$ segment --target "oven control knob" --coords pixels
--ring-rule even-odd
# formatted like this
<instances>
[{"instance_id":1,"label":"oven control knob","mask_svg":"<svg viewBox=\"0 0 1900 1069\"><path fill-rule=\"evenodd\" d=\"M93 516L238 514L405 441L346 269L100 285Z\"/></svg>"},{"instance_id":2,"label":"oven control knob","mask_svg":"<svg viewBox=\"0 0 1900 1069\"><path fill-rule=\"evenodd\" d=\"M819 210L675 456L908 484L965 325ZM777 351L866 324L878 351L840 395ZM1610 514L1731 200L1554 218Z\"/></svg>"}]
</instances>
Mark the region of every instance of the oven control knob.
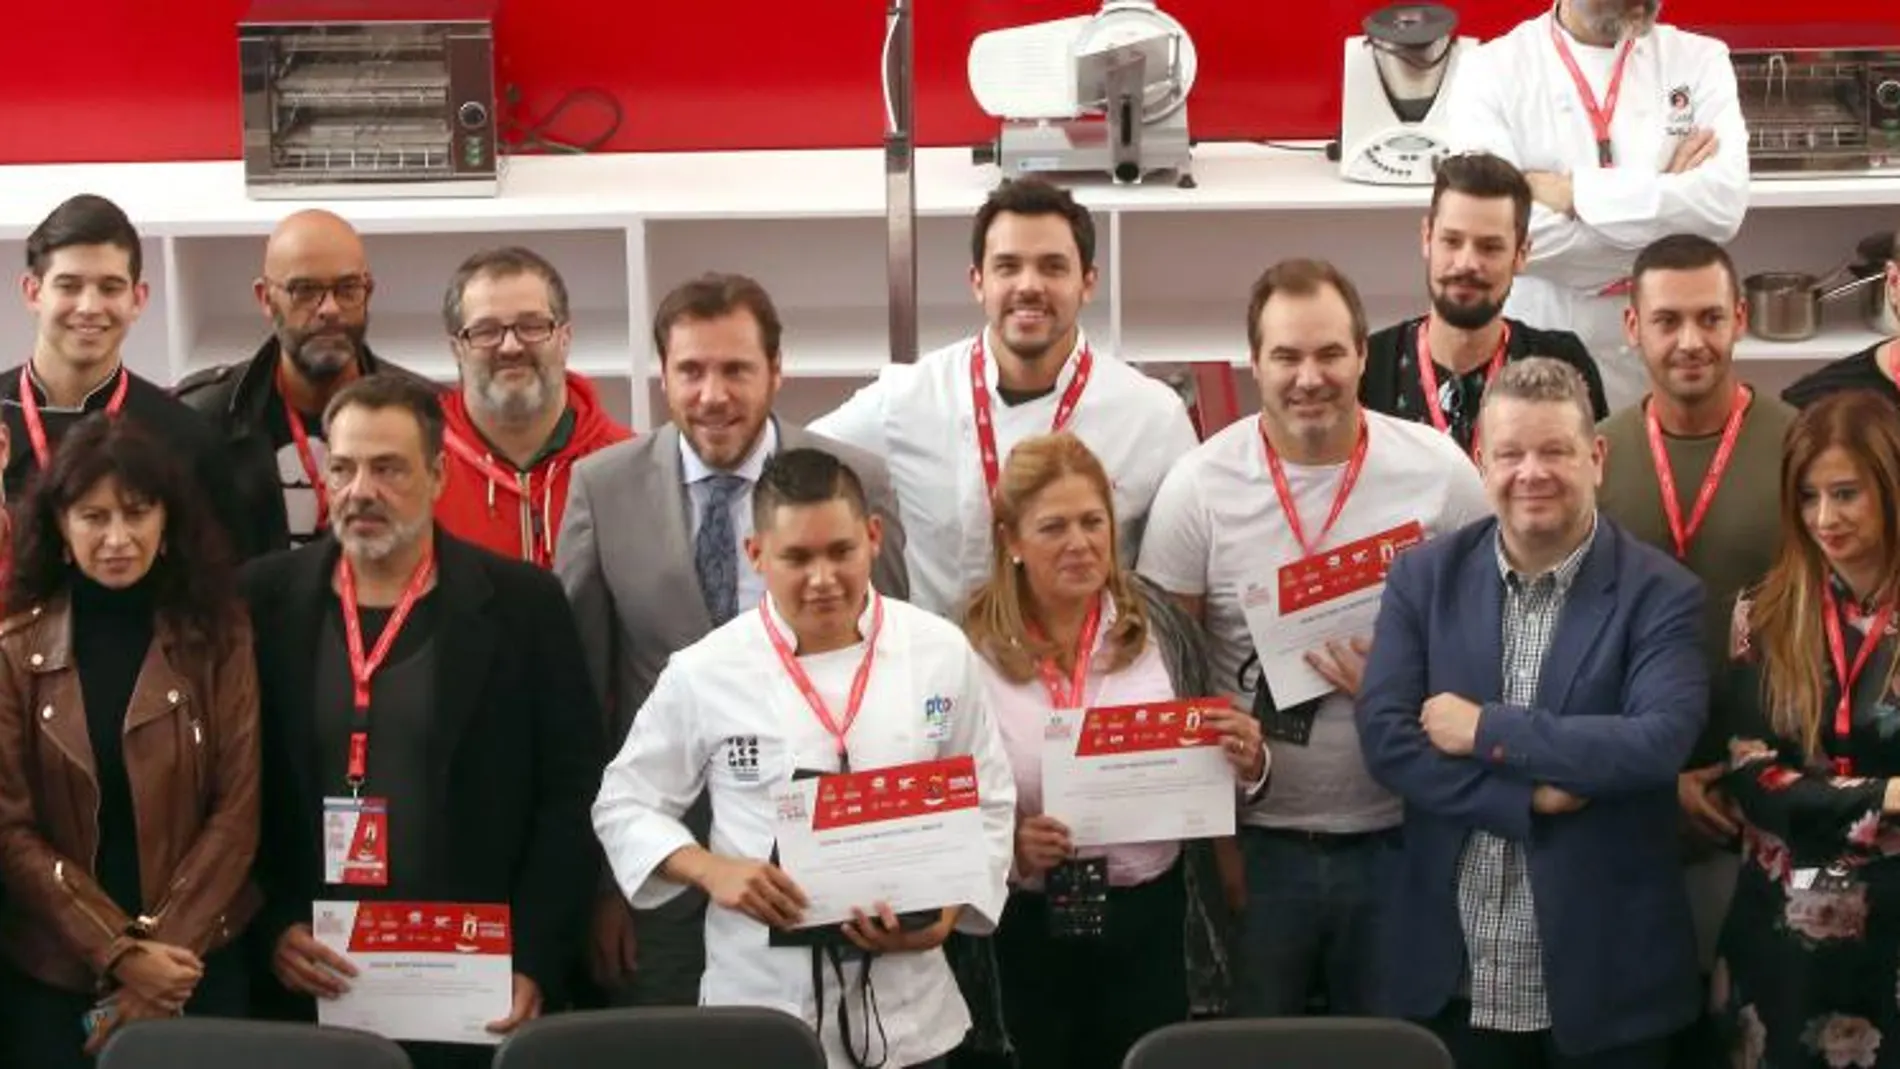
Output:
<instances>
[{"instance_id":1,"label":"oven control knob","mask_svg":"<svg viewBox=\"0 0 1900 1069\"><path fill-rule=\"evenodd\" d=\"M1882 108L1892 110L1900 110L1900 79L1889 79L1881 83L1875 90L1875 99Z\"/></svg>"},{"instance_id":2,"label":"oven control knob","mask_svg":"<svg viewBox=\"0 0 1900 1069\"><path fill-rule=\"evenodd\" d=\"M457 113L460 123L467 129L478 129L486 125L488 118L488 110L482 103L475 101L469 101L460 106Z\"/></svg>"}]
</instances>

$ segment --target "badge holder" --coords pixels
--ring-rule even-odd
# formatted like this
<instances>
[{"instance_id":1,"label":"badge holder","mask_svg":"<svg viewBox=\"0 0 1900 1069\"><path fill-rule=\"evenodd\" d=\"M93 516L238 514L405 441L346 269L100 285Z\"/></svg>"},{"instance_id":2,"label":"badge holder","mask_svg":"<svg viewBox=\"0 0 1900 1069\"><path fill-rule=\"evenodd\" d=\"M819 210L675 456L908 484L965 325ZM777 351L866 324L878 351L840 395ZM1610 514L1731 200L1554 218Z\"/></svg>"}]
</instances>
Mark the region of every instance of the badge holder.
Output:
<instances>
[{"instance_id":1,"label":"badge holder","mask_svg":"<svg viewBox=\"0 0 1900 1069\"><path fill-rule=\"evenodd\" d=\"M1278 709L1272 697L1263 672L1255 691L1253 712L1267 738L1299 746L1307 746L1323 698L1317 698L1294 706L1286 710Z\"/></svg>"},{"instance_id":2,"label":"badge holder","mask_svg":"<svg viewBox=\"0 0 1900 1069\"><path fill-rule=\"evenodd\" d=\"M1061 940L1099 940L1106 934L1109 886L1107 859L1099 858L1065 860L1049 870L1045 878L1045 891L1049 913L1049 928L1052 937Z\"/></svg>"}]
</instances>

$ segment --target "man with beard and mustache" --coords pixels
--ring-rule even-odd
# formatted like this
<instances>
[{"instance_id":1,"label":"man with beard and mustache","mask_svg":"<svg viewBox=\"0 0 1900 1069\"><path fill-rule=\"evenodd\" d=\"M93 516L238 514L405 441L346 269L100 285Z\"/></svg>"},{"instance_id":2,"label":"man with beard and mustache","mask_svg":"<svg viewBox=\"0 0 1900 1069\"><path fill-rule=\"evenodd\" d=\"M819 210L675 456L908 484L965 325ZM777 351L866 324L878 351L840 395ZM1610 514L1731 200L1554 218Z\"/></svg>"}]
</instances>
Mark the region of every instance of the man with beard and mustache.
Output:
<instances>
[{"instance_id":1,"label":"man with beard and mustache","mask_svg":"<svg viewBox=\"0 0 1900 1069\"><path fill-rule=\"evenodd\" d=\"M230 466L208 424L159 385L131 371L123 361L122 345L148 303L149 285L142 276L142 242L136 229L119 206L98 195L80 194L61 203L28 235L21 293L37 327L29 362L0 372L0 415L13 445L4 467L4 498L15 499L49 460L67 431L90 413L101 411L138 420L157 438L177 450L194 475L219 526L241 557L262 549L252 545Z\"/></svg>"},{"instance_id":2,"label":"man with beard and mustache","mask_svg":"<svg viewBox=\"0 0 1900 1069\"><path fill-rule=\"evenodd\" d=\"M1749 195L1748 137L1728 48L1721 40L1658 24L1662 0L1559 0L1552 8L1466 55L1447 89L1447 127L1457 147L1495 152L1524 171L1535 199L1527 265L1505 308L1511 315L1540 328L1573 330L1598 362L1612 413L1634 403L1648 387L1639 355L1626 346L1621 324L1632 254L1670 233L1689 233L1726 243L1740 230Z\"/></svg>"},{"instance_id":3,"label":"man with beard and mustache","mask_svg":"<svg viewBox=\"0 0 1900 1069\"><path fill-rule=\"evenodd\" d=\"M1242 916L1235 1011L1248 1017L1304 1014L1312 991L1322 990L1333 1015L1371 1015L1383 889L1394 876L1402 804L1368 775L1352 715L1370 631L1287 650L1293 627L1312 637L1316 619L1357 599L1376 599L1384 558L1413 543L1438 537L1484 515L1487 507L1477 470L1452 441L1429 427L1368 411L1356 400L1366 357L1365 313L1355 286L1328 263L1291 259L1274 265L1253 286L1248 312L1250 354L1262 402L1260 417L1226 426L1173 467L1155 499L1137 570L1176 598L1208 631L1211 675L1223 694L1261 719L1273 766L1266 794L1240 814L1239 866L1224 861L1230 904ZM1330 593L1304 607L1282 600L1282 591L1303 594L1316 586Z\"/></svg>"},{"instance_id":4,"label":"man with beard and mustache","mask_svg":"<svg viewBox=\"0 0 1900 1069\"><path fill-rule=\"evenodd\" d=\"M270 961L258 976L276 1015L309 1019L317 1005L345 994L359 970L312 935L313 903L381 901L507 905L511 932L512 995L507 1010L483 1025L488 1043L404 1043L417 1069L472 1069L489 1066L498 1037L564 1001L600 859L588 814L604 762L599 714L573 617L557 581L543 570L487 552L441 530L434 515L445 475L440 390L412 378L384 373L359 378L339 392L324 409L330 536L247 565L243 584L256 635L264 793L256 876L266 900L252 933ZM366 859L356 829L379 831ZM330 846L333 829L349 847Z\"/></svg>"},{"instance_id":5,"label":"man with beard and mustache","mask_svg":"<svg viewBox=\"0 0 1900 1069\"><path fill-rule=\"evenodd\" d=\"M1195 447L1196 436L1181 398L1163 383L1091 345L1078 320L1097 283L1094 221L1069 192L1038 178L1008 180L991 194L974 218L970 285L988 323L980 334L922 356L916 364L893 364L836 410L811 424L811 430L885 458L894 479L907 537L906 562L916 605L960 620L962 601L990 576L992 543L991 491L1009 449L1025 437L1067 428L1098 456L1114 483L1114 508L1132 556L1153 495L1174 461Z\"/></svg>"},{"instance_id":6,"label":"man with beard and mustache","mask_svg":"<svg viewBox=\"0 0 1900 1069\"><path fill-rule=\"evenodd\" d=\"M1636 258L1625 329L1647 366L1651 389L1645 402L1617 413L1598 428L1610 447L1599 499L1602 511L1634 536L1674 555L1702 580L1707 591L1703 628L1708 665L1714 679L1727 676L1731 616L1740 591L1766 574L1773 562L1780 502L1779 470L1784 436L1796 417L1794 407L1740 383L1733 365L1734 349L1746 330L1746 312L1733 263L1723 248L1704 238L1677 234L1650 245ZM1707 726L1677 785L1683 819L1683 860L1704 975L1714 966L1715 944L1736 880L1739 825L1734 809L1716 784L1727 768L1727 727L1712 709ZM1680 1037L1677 1064L1685 1068L1716 1065L1720 1045L1702 1028Z\"/></svg>"},{"instance_id":7,"label":"man with beard and mustache","mask_svg":"<svg viewBox=\"0 0 1900 1069\"><path fill-rule=\"evenodd\" d=\"M219 433L232 465L254 553L302 546L328 529L320 475L326 456L319 416L330 397L357 376L382 371L408 373L374 356L365 340L373 283L362 240L348 222L325 210L298 211L281 221L267 240L262 275L252 283L256 304L271 325L272 335L249 359L195 373L177 384L175 395L207 418Z\"/></svg>"},{"instance_id":8,"label":"man with beard and mustache","mask_svg":"<svg viewBox=\"0 0 1900 1069\"><path fill-rule=\"evenodd\" d=\"M460 372L460 387L445 400L447 479L439 514L446 529L489 550L552 568L573 466L583 457L633 435L606 412L591 382L567 368L572 332L567 286L554 266L535 252L517 246L482 251L465 260L451 279L444 298L444 322Z\"/></svg>"},{"instance_id":9,"label":"man with beard and mustache","mask_svg":"<svg viewBox=\"0 0 1900 1069\"><path fill-rule=\"evenodd\" d=\"M884 531L870 576L877 591L894 598L907 598L902 532L887 470L878 457L810 433L772 412L782 380L781 321L771 297L756 280L735 274L710 274L680 284L657 305L651 332L672 422L639 439L608 447L576 464L554 564L577 615L594 685L606 704L609 744L617 749L671 657L760 603L766 584L746 556L745 541L752 533L752 499L767 460L785 449L818 448L837 455L855 472ZM596 904L589 971L607 1001L632 1005L697 1005L704 962L705 895L694 888L661 907L633 913L623 895L610 886ZM712 817L704 799L689 808L682 819L704 845Z\"/></svg>"},{"instance_id":10,"label":"man with beard and mustache","mask_svg":"<svg viewBox=\"0 0 1900 1069\"><path fill-rule=\"evenodd\" d=\"M1421 242L1432 308L1427 314L1370 335L1366 373L1360 384L1360 400L1370 409L1417 422L1428 422L1451 436L1466 453L1474 453L1476 420L1483 391L1507 362L1534 355L1554 357L1577 368L1586 381L1597 419L1608 414L1598 369L1580 340L1569 331L1543 331L1502 315L1503 307L1527 255L1532 193L1521 173L1509 163L1485 152L1447 157L1437 169L1430 209L1422 224Z\"/></svg>"}]
</instances>

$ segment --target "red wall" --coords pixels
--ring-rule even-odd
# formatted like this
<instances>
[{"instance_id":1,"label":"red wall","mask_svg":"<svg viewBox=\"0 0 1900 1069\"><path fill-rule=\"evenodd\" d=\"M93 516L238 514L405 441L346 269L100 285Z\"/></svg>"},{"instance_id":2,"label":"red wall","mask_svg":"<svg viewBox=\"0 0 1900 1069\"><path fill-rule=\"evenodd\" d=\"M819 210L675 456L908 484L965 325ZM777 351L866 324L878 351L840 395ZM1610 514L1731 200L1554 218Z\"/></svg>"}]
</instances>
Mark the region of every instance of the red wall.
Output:
<instances>
[{"instance_id":1,"label":"red wall","mask_svg":"<svg viewBox=\"0 0 1900 1069\"><path fill-rule=\"evenodd\" d=\"M575 87L600 87L616 94L627 112L611 150L657 150L864 146L880 139L879 51L885 22L879 0L502 0L499 46L502 81L520 85L528 112L540 114ZM235 158L239 141L235 32L247 0L81 0L75 5L16 0L0 33L0 162ZM1342 40L1380 0L1161 0L1197 41L1201 71L1190 104L1190 128L1199 140L1331 136L1336 133ZM969 96L964 67L969 41L983 30L1091 12L1098 0L917 0L917 122L924 144L972 144L996 132ZM1900 47L1900 5L1894 0L1668 0L1665 18L1689 28L1715 23L1769 28L1817 21L1883 24L1889 43ZM1461 29L1487 38L1541 9L1540 0L1463 0ZM602 111L590 105L574 109L554 135L582 139L598 129Z\"/></svg>"}]
</instances>

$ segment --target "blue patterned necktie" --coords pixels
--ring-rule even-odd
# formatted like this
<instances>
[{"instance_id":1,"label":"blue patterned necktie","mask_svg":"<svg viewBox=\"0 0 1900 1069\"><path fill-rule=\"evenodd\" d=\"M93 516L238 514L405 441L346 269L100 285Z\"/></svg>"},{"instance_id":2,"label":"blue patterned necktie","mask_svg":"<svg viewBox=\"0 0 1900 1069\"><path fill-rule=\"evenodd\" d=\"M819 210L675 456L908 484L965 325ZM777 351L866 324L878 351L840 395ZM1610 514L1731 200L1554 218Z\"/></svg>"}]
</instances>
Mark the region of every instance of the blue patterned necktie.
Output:
<instances>
[{"instance_id":1,"label":"blue patterned necktie","mask_svg":"<svg viewBox=\"0 0 1900 1069\"><path fill-rule=\"evenodd\" d=\"M730 505L749 483L738 475L719 473L707 477L708 495L696 540L694 555L695 567L706 606L715 627L724 624L737 613L737 552Z\"/></svg>"}]
</instances>

